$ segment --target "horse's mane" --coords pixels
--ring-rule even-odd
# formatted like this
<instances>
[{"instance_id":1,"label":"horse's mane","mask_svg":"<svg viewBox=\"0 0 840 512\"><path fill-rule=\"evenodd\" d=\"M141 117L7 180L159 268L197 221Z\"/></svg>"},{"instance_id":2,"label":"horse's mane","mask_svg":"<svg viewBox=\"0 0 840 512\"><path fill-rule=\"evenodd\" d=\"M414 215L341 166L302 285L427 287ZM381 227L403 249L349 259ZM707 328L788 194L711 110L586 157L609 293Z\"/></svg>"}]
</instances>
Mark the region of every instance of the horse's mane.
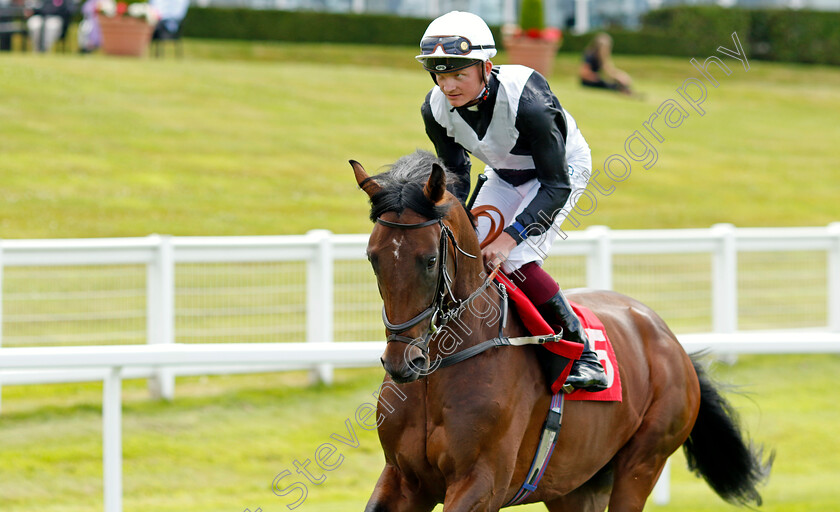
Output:
<instances>
[{"instance_id":1,"label":"horse's mane","mask_svg":"<svg viewBox=\"0 0 840 512\"><path fill-rule=\"evenodd\" d=\"M424 195L423 188L431 173L433 164L436 163L446 170L445 165L432 153L422 150L418 150L413 153L402 157L391 165L387 171L371 177L382 189L370 198L371 205L370 218L374 223L378 217L387 212L394 212L401 215L404 210L409 209L424 217L431 219L439 219L444 217L451 207L450 203L436 205ZM451 186L461 181L459 177L447 170L446 175L447 188L451 190Z\"/></svg>"}]
</instances>

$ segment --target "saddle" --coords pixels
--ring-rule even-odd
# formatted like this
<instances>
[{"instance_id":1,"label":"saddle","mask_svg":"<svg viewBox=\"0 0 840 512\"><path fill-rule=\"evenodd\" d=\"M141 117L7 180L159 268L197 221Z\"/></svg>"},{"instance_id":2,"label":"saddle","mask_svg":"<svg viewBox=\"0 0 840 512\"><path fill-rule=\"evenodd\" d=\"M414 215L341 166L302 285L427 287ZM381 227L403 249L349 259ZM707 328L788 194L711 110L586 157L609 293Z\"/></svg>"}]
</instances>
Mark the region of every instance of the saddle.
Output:
<instances>
[{"instance_id":1,"label":"saddle","mask_svg":"<svg viewBox=\"0 0 840 512\"><path fill-rule=\"evenodd\" d=\"M539 359L553 395L565 392L571 400L621 401L621 386L616 357L604 325L590 309L570 301L570 305L580 319L595 352L599 355L607 375L609 387L603 391L589 392L582 390L572 391L571 387L566 387L565 382L571 370L573 361L580 358L584 345L563 340L548 342L542 345L547 354ZM562 335L562 333L555 333L528 297L520 290L502 273L498 273L495 279L506 288L509 299L513 304L527 330L534 336ZM481 186L487 178L482 174L470 200L466 206L475 219L482 217L490 219L489 233L479 246L483 248L497 238L503 230L505 224L504 217L497 207L488 205L472 208Z\"/></svg>"},{"instance_id":2,"label":"saddle","mask_svg":"<svg viewBox=\"0 0 840 512\"><path fill-rule=\"evenodd\" d=\"M579 358L583 349L583 345L563 340L542 344L543 353L539 358L552 393L569 392L567 398L571 400L621 401L621 384L616 356L604 325L590 309L570 301L570 304L581 321L588 336L606 371L609 387L603 391L589 392L582 390L571 391L563 387L569 374L573 361ZM555 333L528 297L511 282L507 277L500 273L495 278L506 287L509 299L526 328L533 336L544 336Z\"/></svg>"}]
</instances>

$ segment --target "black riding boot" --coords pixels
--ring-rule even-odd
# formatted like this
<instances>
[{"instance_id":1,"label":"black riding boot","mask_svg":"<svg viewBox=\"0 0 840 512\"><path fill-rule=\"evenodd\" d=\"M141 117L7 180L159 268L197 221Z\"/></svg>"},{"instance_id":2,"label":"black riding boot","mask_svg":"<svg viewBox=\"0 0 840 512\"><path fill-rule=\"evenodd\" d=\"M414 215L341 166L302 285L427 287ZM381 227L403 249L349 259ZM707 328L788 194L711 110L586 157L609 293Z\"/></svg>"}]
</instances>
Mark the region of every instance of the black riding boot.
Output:
<instances>
[{"instance_id":1,"label":"black riding boot","mask_svg":"<svg viewBox=\"0 0 840 512\"><path fill-rule=\"evenodd\" d=\"M577 316L560 290L557 294L547 302L537 307L539 311L550 325L558 325L563 328L563 339L584 344L584 349L580 359L574 362L566 384L570 385L576 389L584 389L588 391L600 391L607 388L607 379L605 371L596 354L592 350L590 342Z\"/></svg>"}]
</instances>

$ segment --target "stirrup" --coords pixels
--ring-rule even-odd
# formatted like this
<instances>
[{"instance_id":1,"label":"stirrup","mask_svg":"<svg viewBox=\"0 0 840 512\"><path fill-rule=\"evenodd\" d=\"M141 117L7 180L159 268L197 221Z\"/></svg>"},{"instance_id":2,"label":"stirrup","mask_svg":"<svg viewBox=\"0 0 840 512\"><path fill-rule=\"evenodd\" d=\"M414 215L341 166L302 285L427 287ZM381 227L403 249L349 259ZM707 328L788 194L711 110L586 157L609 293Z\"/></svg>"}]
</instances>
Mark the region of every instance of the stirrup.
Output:
<instances>
[{"instance_id":1,"label":"stirrup","mask_svg":"<svg viewBox=\"0 0 840 512\"><path fill-rule=\"evenodd\" d=\"M571 371L564 386L564 390L567 385L572 389L581 389L590 392L599 392L609 388L605 370L599 361L584 360L582 356L582 358L573 362L572 372L574 372L576 366L583 363L583 369L584 373L590 373L591 380L597 379L597 381L585 386L576 386L569 382L569 377L571 377ZM590 354L594 357L594 352ZM597 364L597 368L593 367Z\"/></svg>"}]
</instances>

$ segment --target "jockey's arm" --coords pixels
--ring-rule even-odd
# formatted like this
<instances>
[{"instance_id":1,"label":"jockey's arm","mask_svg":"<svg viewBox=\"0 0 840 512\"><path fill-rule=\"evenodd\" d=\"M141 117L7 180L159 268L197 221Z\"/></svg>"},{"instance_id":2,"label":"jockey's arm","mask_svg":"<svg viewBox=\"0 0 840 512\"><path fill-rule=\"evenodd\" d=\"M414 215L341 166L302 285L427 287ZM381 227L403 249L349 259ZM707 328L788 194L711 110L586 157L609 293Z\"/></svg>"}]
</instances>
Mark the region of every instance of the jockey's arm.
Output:
<instances>
[{"instance_id":1,"label":"jockey's arm","mask_svg":"<svg viewBox=\"0 0 840 512\"><path fill-rule=\"evenodd\" d=\"M565 125L565 119L560 105L547 88L547 83L545 87L550 99L542 96L531 101L521 101L516 123L521 135L519 141L530 141L530 149L535 165L538 180L540 184L537 194L525 208L512 225L503 230L519 244L527 237L543 233L548 230L557 214L567 201L571 193L571 187L567 163L565 138L563 132Z\"/></svg>"}]
</instances>

